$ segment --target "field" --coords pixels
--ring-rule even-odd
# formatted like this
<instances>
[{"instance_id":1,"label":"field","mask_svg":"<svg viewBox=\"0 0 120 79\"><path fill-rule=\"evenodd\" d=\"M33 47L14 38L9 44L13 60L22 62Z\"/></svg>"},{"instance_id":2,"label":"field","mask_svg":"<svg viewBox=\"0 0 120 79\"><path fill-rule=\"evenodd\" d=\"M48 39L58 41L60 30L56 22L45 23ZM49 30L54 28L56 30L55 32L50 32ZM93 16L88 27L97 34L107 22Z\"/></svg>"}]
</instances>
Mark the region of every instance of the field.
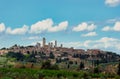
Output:
<instances>
[{"instance_id":1,"label":"field","mask_svg":"<svg viewBox=\"0 0 120 79\"><path fill-rule=\"evenodd\" d=\"M80 72L76 71L61 70L45 70L31 69L26 69L22 68L24 69L14 68L0 68L0 79L90 79L97 78L104 79L108 78L115 79L120 79L120 77L116 75L112 75L99 73L100 74L95 74L91 73L93 74L83 71L78 71Z\"/></svg>"},{"instance_id":2,"label":"field","mask_svg":"<svg viewBox=\"0 0 120 79\"><path fill-rule=\"evenodd\" d=\"M1 56L0 59L0 79L120 79L120 76L115 72L117 72L118 62L112 62L104 64L100 64L94 68L86 69L82 68L84 69L79 69L80 66L81 65L75 62L64 62L55 64L51 64L51 61L40 62L34 63L31 62L17 61L13 58L8 58L5 56ZM88 66L89 63L90 62L86 62ZM69 68L68 66L69 64Z\"/></svg>"}]
</instances>

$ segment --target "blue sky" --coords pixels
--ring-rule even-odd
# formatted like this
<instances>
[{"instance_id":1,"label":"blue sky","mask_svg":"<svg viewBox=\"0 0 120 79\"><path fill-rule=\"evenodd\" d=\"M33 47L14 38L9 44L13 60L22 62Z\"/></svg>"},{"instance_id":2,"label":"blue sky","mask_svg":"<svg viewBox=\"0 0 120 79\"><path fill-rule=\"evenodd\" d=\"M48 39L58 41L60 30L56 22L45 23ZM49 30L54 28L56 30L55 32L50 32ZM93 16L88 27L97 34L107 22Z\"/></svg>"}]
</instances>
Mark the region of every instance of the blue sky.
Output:
<instances>
[{"instance_id":1,"label":"blue sky","mask_svg":"<svg viewBox=\"0 0 120 79\"><path fill-rule=\"evenodd\" d=\"M87 49L92 48L105 50L112 51L116 52L120 54L120 25L120 0L89 0L91 1L85 0L0 0L0 48L7 47L9 47L15 44L22 45L29 45L34 44L37 42L41 42L42 38L46 36L47 42L51 41L58 40L59 44L62 43L65 47L69 47L82 48Z\"/></svg>"}]
</instances>

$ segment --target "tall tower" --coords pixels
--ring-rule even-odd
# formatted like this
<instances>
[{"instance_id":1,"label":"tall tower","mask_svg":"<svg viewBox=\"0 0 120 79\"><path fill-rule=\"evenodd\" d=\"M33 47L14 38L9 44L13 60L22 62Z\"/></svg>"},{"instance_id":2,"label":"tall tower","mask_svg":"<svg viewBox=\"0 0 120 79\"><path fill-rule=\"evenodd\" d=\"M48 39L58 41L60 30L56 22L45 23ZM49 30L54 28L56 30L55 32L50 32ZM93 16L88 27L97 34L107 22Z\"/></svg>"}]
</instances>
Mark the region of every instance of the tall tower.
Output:
<instances>
[{"instance_id":1,"label":"tall tower","mask_svg":"<svg viewBox=\"0 0 120 79\"><path fill-rule=\"evenodd\" d=\"M63 45L62 43L60 47L61 47L62 49Z\"/></svg>"},{"instance_id":2,"label":"tall tower","mask_svg":"<svg viewBox=\"0 0 120 79\"><path fill-rule=\"evenodd\" d=\"M49 47L51 47L50 41L48 44Z\"/></svg>"},{"instance_id":3,"label":"tall tower","mask_svg":"<svg viewBox=\"0 0 120 79\"><path fill-rule=\"evenodd\" d=\"M37 42L36 47L40 48L38 47L41 47L41 45L42 44L38 43Z\"/></svg>"},{"instance_id":4,"label":"tall tower","mask_svg":"<svg viewBox=\"0 0 120 79\"><path fill-rule=\"evenodd\" d=\"M51 49L53 47L53 43L51 41Z\"/></svg>"},{"instance_id":5,"label":"tall tower","mask_svg":"<svg viewBox=\"0 0 120 79\"><path fill-rule=\"evenodd\" d=\"M57 47L57 41L55 39L55 47Z\"/></svg>"},{"instance_id":6,"label":"tall tower","mask_svg":"<svg viewBox=\"0 0 120 79\"><path fill-rule=\"evenodd\" d=\"M45 47L46 43L46 39L44 37L43 39L43 47Z\"/></svg>"}]
</instances>

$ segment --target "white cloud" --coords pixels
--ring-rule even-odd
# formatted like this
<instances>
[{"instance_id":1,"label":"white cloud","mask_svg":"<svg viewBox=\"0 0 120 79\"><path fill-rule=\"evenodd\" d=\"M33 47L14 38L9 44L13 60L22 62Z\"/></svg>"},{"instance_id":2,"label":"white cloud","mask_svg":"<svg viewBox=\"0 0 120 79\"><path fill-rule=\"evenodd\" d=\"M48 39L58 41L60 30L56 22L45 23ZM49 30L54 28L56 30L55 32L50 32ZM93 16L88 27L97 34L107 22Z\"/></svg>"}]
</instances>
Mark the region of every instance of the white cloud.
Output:
<instances>
[{"instance_id":1,"label":"white cloud","mask_svg":"<svg viewBox=\"0 0 120 79\"><path fill-rule=\"evenodd\" d=\"M40 43L42 47L43 42L41 41L36 41L38 42L33 42L30 44L28 45L37 45L35 44Z\"/></svg>"},{"instance_id":2,"label":"white cloud","mask_svg":"<svg viewBox=\"0 0 120 79\"><path fill-rule=\"evenodd\" d=\"M15 35L18 34L18 35L25 34L28 30L28 26L25 25L21 28L17 28L12 30L10 27L6 29L6 33L9 34Z\"/></svg>"},{"instance_id":3,"label":"white cloud","mask_svg":"<svg viewBox=\"0 0 120 79\"><path fill-rule=\"evenodd\" d=\"M120 0L105 0L105 4L111 7L114 7L119 5L120 4Z\"/></svg>"},{"instance_id":4,"label":"white cloud","mask_svg":"<svg viewBox=\"0 0 120 79\"><path fill-rule=\"evenodd\" d=\"M1 32L5 31L5 27L4 23L1 23L0 26L0 32Z\"/></svg>"},{"instance_id":5,"label":"white cloud","mask_svg":"<svg viewBox=\"0 0 120 79\"><path fill-rule=\"evenodd\" d=\"M29 36L31 37L25 37L21 39L23 40L40 40L42 38L39 36Z\"/></svg>"},{"instance_id":6,"label":"white cloud","mask_svg":"<svg viewBox=\"0 0 120 79\"><path fill-rule=\"evenodd\" d=\"M53 25L53 21L50 19L45 19L47 20L43 20L36 23L32 25L30 29L30 33L41 33L43 31L47 31L50 27L51 29L51 25Z\"/></svg>"},{"instance_id":7,"label":"white cloud","mask_svg":"<svg viewBox=\"0 0 120 79\"><path fill-rule=\"evenodd\" d=\"M97 36L97 33L95 32L90 32L86 34L82 34L81 36L86 37Z\"/></svg>"},{"instance_id":8,"label":"white cloud","mask_svg":"<svg viewBox=\"0 0 120 79\"><path fill-rule=\"evenodd\" d=\"M120 31L120 22L116 22L113 28L114 31Z\"/></svg>"},{"instance_id":9,"label":"white cloud","mask_svg":"<svg viewBox=\"0 0 120 79\"><path fill-rule=\"evenodd\" d=\"M108 49L111 49L115 51L116 50L120 50L119 46L117 45L120 45L120 40L115 38L112 38L104 37L100 39L93 42L92 43L94 44L93 47L94 48Z\"/></svg>"},{"instance_id":10,"label":"white cloud","mask_svg":"<svg viewBox=\"0 0 120 79\"><path fill-rule=\"evenodd\" d=\"M117 21L113 27L107 26L102 29L102 31L119 31L120 33L120 21Z\"/></svg>"},{"instance_id":11,"label":"white cloud","mask_svg":"<svg viewBox=\"0 0 120 79\"><path fill-rule=\"evenodd\" d=\"M108 31L112 30L111 27L107 26L106 26L101 30L104 31Z\"/></svg>"},{"instance_id":12,"label":"white cloud","mask_svg":"<svg viewBox=\"0 0 120 79\"><path fill-rule=\"evenodd\" d=\"M116 18L109 19L105 22L108 23L114 23L118 21L120 21L120 17L116 17Z\"/></svg>"},{"instance_id":13,"label":"white cloud","mask_svg":"<svg viewBox=\"0 0 120 79\"><path fill-rule=\"evenodd\" d=\"M54 25L54 21L53 23L52 19L45 19L47 20L43 20L36 23L32 25L30 29L30 33L36 33L36 34L47 31L48 32L56 32L64 30L66 30L68 25L68 22L66 21L59 23L58 26L52 26Z\"/></svg>"},{"instance_id":14,"label":"white cloud","mask_svg":"<svg viewBox=\"0 0 120 79\"><path fill-rule=\"evenodd\" d=\"M55 44L55 40L51 40L53 41L50 41L51 44L52 42L54 46Z\"/></svg>"},{"instance_id":15,"label":"white cloud","mask_svg":"<svg viewBox=\"0 0 120 79\"><path fill-rule=\"evenodd\" d=\"M82 42L62 42L61 45L62 43L64 47L70 47L79 48L83 46Z\"/></svg>"},{"instance_id":16,"label":"white cloud","mask_svg":"<svg viewBox=\"0 0 120 79\"><path fill-rule=\"evenodd\" d=\"M95 41L92 41L91 44L95 44L93 46L93 48L98 48L109 49L120 50L118 45L120 45L120 40L115 38L104 37L100 39Z\"/></svg>"},{"instance_id":17,"label":"white cloud","mask_svg":"<svg viewBox=\"0 0 120 79\"><path fill-rule=\"evenodd\" d=\"M110 42L115 41L119 40L118 39L112 38L104 37L99 40L97 41L100 42L107 42L112 41Z\"/></svg>"},{"instance_id":18,"label":"white cloud","mask_svg":"<svg viewBox=\"0 0 120 79\"><path fill-rule=\"evenodd\" d=\"M38 36L32 36L27 38L30 40L34 40L39 39L41 38Z\"/></svg>"},{"instance_id":19,"label":"white cloud","mask_svg":"<svg viewBox=\"0 0 120 79\"><path fill-rule=\"evenodd\" d=\"M91 43L91 40L86 40L83 44L84 47L88 48L90 43Z\"/></svg>"},{"instance_id":20,"label":"white cloud","mask_svg":"<svg viewBox=\"0 0 120 79\"><path fill-rule=\"evenodd\" d=\"M75 27L73 27L72 31L77 31L75 32L82 31L93 31L96 27L96 25L92 24L88 24L85 22L82 23Z\"/></svg>"},{"instance_id":21,"label":"white cloud","mask_svg":"<svg viewBox=\"0 0 120 79\"><path fill-rule=\"evenodd\" d=\"M49 29L47 30L50 32L55 32L65 30L67 29L68 23L69 22L66 21L62 22L57 26L52 27Z\"/></svg>"},{"instance_id":22,"label":"white cloud","mask_svg":"<svg viewBox=\"0 0 120 79\"><path fill-rule=\"evenodd\" d=\"M100 49L107 50L120 51L120 40L115 38L103 37L97 40L88 40L84 41L72 42L63 42L62 44L66 47L72 47L79 48L92 49Z\"/></svg>"}]
</instances>

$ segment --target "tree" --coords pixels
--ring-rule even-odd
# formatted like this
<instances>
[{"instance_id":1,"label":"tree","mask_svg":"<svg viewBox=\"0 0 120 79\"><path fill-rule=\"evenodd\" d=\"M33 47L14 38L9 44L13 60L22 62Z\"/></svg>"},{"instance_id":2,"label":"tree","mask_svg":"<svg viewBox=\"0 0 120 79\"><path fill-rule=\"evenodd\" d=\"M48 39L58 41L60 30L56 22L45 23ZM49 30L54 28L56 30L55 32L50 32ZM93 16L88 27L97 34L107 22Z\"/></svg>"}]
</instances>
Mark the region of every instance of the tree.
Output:
<instances>
[{"instance_id":1,"label":"tree","mask_svg":"<svg viewBox=\"0 0 120 79\"><path fill-rule=\"evenodd\" d=\"M52 59L56 58L55 57L53 53L51 51L49 57Z\"/></svg>"},{"instance_id":2,"label":"tree","mask_svg":"<svg viewBox=\"0 0 120 79\"><path fill-rule=\"evenodd\" d=\"M61 58L56 58L56 63L61 63Z\"/></svg>"},{"instance_id":3,"label":"tree","mask_svg":"<svg viewBox=\"0 0 120 79\"><path fill-rule=\"evenodd\" d=\"M78 64L76 60L75 62L76 66Z\"/></svg>"},{"instance_id":4,"label":"tree","mask_svg":"<svg viewBox=\"0 0 120 79\"><path fill-rule=\"evenodd\" d=\"M43 62L41 69L48 69L55 70L59 70L59 66L56 64L54 64L52 65L50 60L46 60L48 61Z\"/></svg>"},{"instance_id":5,"label":"tree","mask_svg":"<svg viewBox=\"0 0 120 79\"><path fill-rule=\"evenodd\" d=\"M15 58L19 61L23 61L25 57L22 53L9 52L8 52L6 56L11 58Z\"/></svg>"},{"instance_id":6,"label":"tree","mask_svg":"<svg viewBox=\"0 0 120 79\"><path fill-rule=\"evenodd\" d=\"M69 61L69 64L73 64L73 61Z\"/></svg>"},{"instance_id":7,"label":"tree","mask_svg":"<svg viewBox=\"0 0 120 79\"><path fill-rule=\"evenodd\" d=\"M81 69L79 70L84 69L84 63L82 62L80 62L80 63L79 69Z\"/></svg>"},{"instance_id":8,"label":"tree","mask_svg":"<svg viewBox=\"0 0 120 79\"><path fill-rule=\"evenodd\" d=\"M52 64L50 69L55 70L59 70L59 66L56 64L53 65Z\"/></svg>"},{"instance_id":9,"label":"tree","mask_svg":"<svg viewBox=\"0 0 120 79\"><path fill-rule=\"evenodd\" d=\"M94 66L98 66L99 64L99 60L95 60L94 62Z\"/></svg>"},{"instance_id":10,"label":"tree","mask_svg":"<svg viewBox=\"0 0 120 79\"><path fill-rule=\"evenodd\" d=\"M68 70L70 67L69 63L67 66Z\"/></svg>"},{"instance_id":11,"label":"tree","mask_svg":"<svg viewBox=\"0 0 120 79\"><path fill-rule=\"evenodd\" d=\"M24 61L29 62L31 62L36 63L37 59L36 61L35 54L28 54L26 55L25 56Z\"/></svg>"},{"instance_id":12,"label":"tree","mask_svg":"<svg viewBox=\"0 0 120 79\"><path fill-rule=\"evenodd\" d=\"M119 59L118 70L117 74L120 76L120 61Z\"/></svg>"},{"instance_id":13,"label":"tree","mask_svg":"<svg viewBox=\"0 0 120 79\"><path fill-rule=\"evenodd\" d=\"M50 69L51 67L51 62L52 61L48 60L44 62L43 61L41 69Z\"/></svg>"},{"instance_id":14,"label":"tree","mask_svg":"<svg viewBox=\"0 0 120 79\"><path fill-rule=\"evenodd\" d=\"M99 68L97 67L94 68L94 73L99 73Z\"/></svg>"}]
</instances>

